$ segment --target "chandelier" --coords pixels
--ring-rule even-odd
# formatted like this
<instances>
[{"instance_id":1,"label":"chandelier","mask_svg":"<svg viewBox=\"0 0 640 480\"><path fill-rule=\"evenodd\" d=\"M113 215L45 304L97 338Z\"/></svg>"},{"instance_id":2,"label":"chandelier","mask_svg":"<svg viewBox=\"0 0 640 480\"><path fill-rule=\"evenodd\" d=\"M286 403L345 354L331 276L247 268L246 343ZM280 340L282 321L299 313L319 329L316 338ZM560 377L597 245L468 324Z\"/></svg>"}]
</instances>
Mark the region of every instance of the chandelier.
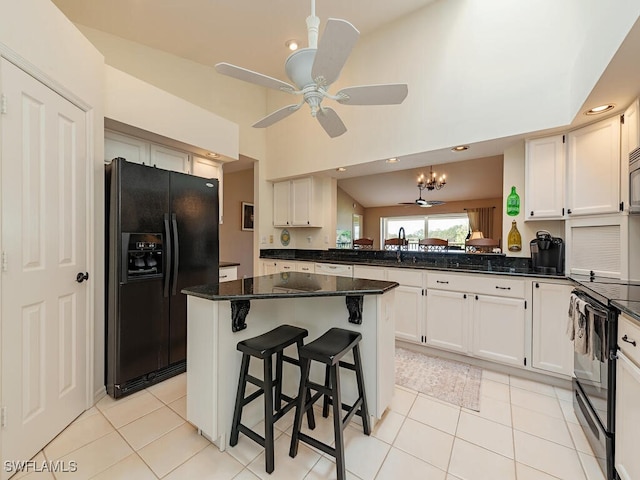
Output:
<instances>
[{"instance_id":1,"label":"chandelier","mask_svg":"<svg viewBox=\"0 0 640 480\"><path fill-rule=\"evenodd\" d=\"M446 185L446 175L442 175L437 179L437 174L433 171L431 166L429 176L425 179L425 175L421 173L417 180L418 181L417 185L421 193L425 188L429 191L435 190L439 190Z\"/></svg>"}]
</instances>

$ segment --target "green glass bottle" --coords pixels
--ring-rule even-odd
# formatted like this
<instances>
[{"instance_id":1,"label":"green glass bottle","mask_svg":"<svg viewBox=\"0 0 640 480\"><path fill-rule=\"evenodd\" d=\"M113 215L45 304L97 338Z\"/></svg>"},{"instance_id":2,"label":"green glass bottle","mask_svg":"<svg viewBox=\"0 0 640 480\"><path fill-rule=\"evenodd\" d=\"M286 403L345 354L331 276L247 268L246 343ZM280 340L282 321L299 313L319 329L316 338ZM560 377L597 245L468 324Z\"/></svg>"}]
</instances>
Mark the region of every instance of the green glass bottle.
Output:
<instances>
[{"instance_id":1,"label":"green glass bottle","mask_svg":"<svg viewBox=\"0 0 640 480\"><path fill-rule=\"evenodd\" d=\"M516 186L511 186L511 192L507 198L507 202L506 207L507 215L512 216L517 216L520 211L520 198L516 191Z\"/></svg>"},{"instance_id":2,"label":"green glass bottle","mask_svg":"<svg viewBox=\"0 0 640 480\"><path fill-rule=\"evenodd\" d=\"M522 247L521 235L517 228L515 219L513 220L511 229L508 235L508 250L513 252L517 252L521 251Z\"/></svg>"}]
</instances>

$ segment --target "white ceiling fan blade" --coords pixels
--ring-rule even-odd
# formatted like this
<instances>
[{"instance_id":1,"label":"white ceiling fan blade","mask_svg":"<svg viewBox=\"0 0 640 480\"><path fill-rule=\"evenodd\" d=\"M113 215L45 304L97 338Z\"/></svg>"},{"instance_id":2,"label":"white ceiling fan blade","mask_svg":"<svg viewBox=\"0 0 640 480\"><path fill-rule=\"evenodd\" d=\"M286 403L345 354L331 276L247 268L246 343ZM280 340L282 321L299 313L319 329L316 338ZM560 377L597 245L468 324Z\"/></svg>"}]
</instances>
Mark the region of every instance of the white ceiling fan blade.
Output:
<instances>
[{"instance_id":1,"label":"white ceiling fan blade","mask_svg":"<svg viewBox=\"0 0 640 480\"><path fill-rule=\"evenodd\" d=\"M290 115L296 111L300 108L302 104L292 104L275 111L252 125L252 127L257 128L264 128L269 126L285 118Z\"/></svg>"},{"instance_id":2,"label":"white ceiling fan blade","mask_svg":"<svg viewBox=\"0 0 640 480\"><path fill-rule=\"evenodd\" d=\"M321 125L330 137L333 138L344 134L347 130L344 124L335 111L329 107L322 107L317 113L316 117Z\"/></svg>"},{"instance_id":3,"label":"white ceiling fan blade","mask_svg":"<svg viewBox=\"0 0 640 480\"><path fill-rule=\"evenodd\" d=\"M221 74L229 76L243 81L278 90L284 91L290 93L295 92L296 89L291 85L285 82L279 80L250 70L227 63L219 63L215 65L216 71Z\"/></svg>"},{"instance_id":4,"label":"white ceiling fan blade","mask_svg":"<svg viewBox=\"0 0 640 480\"><path fill-rule=\"evenodd\" d=\"M337 100L340 103L350 105L390 105L402 103L408 94L408 88L406 84L382 84L380 85L373 85L349 87L341 90L336 94Z\"/></svg>"},{"instance_id":5,"label":"white ceiling fan blade","mask_svg":"<svg viewBox=\"0 0 640 480\"><path fill-rule=\"evenodd\" d=\"M324 85L330 85L337 79L345 63L359 36L359 31L350 23L344 20L329 18L322 36L319 42L311 72L314 81L323 76L324 81Z\"/></svg>"}]
</instances>

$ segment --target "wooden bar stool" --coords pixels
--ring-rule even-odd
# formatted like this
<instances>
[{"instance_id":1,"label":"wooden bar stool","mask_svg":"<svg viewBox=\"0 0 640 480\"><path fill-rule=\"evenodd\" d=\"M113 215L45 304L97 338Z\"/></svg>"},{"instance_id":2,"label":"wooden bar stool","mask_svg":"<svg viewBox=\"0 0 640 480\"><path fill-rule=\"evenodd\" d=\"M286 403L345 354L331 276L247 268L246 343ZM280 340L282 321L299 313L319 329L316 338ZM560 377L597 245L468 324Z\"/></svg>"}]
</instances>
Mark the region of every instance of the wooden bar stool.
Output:
<instances>
[{"instance_id":1,"label":"wooden bar stool","mask_svg":"<svg viewBox=\"0 0 640 480\"><path fill-rule=\"evenodd\" d=\"M239 433L243 433L257 443L265 448L265 465L267 473L272 473L274 469L274 423L283 416L296 405L297 398L290 397L282 393L282 376L283 362L300 365L299 361L294 358L286 356L283 352L285 348L295 343L299 352L303 344L303 340L308 334L308 330L289 325L282 325L261 335L238 342L237 349L243 353L229 445L234 446L238 444ZM242 411L245 406L260 396L264 394L265 436L261 436L241 423ZM252 357L263 360L264 373L263 380L257 378L249 374L250 361ZM255 384L259 389L245 398L245 394L247 383ZM307 417L310 430L315 428L315 421L313 411L309 411ZM275 380L273 376L272 355L276 354L276 367Z\"/></svg>"},{"instance_id":2,"label":"wooden bar stool","mask_svg":"<svg viewBox=\"0 0 640 480\"><path fill-rule=\"evenodd\" d=\"M362 337L360 333L340 328L331 328L322 336L299 349L299 355L302 373L299 390L289 455L294 458L297 454L300 440L336 458L337 480L344 480L346 473L344 454L344 429L354 415L359 415L362 419L364 433L368 436L371 432L364 385L362 366L359 349L359 343ZM324 395L323 416L328 417L330 403L333 407L333 416L335 448L301 432L302 415L313 410L313 404ZM342 403L341 395L339 366L355 371L358 390L358 398L352 406ZM312 360L326 364L325 384L321 385L311 381L309 375ZM341 361L344 356L353 349L354 364ZM342 418L342 410L348 411L344 418ZM317 391L310 398L310 390Z\"/></svg>"}]
</instances>

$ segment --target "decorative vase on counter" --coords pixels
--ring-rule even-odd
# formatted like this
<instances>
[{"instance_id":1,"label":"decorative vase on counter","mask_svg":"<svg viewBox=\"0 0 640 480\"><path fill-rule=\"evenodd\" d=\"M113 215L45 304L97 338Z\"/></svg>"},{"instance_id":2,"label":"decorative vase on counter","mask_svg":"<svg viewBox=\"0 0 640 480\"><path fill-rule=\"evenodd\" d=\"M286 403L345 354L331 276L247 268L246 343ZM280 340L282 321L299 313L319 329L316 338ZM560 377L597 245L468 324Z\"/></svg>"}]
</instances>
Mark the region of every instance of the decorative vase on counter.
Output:
<instances>
[{"instance_id":1,"label":"decorative vase on counter","mask_svg":"<svg viewBox=\"0 0 640 480\"><path fill-rule=\"evenodd\" d=\"M516 221L512 221L512 226L509 232L508 237L508 250L513 252L517 252L521 251L522 247L521 235L517 228Z\"/></svg>"},{"instance_id":2,"label":"decorative vase on counter","mask_svg":"<svg viewBox=\"0 0 640 480\"><path fill-rule=\"evenodd\" d=\"M516 187L512 185L511 189L511 193L508 195L507 200L506 209L507 215L512 216L517 216L520 211L520 198L516 191Z\"/></svg>"}]
</instances>

